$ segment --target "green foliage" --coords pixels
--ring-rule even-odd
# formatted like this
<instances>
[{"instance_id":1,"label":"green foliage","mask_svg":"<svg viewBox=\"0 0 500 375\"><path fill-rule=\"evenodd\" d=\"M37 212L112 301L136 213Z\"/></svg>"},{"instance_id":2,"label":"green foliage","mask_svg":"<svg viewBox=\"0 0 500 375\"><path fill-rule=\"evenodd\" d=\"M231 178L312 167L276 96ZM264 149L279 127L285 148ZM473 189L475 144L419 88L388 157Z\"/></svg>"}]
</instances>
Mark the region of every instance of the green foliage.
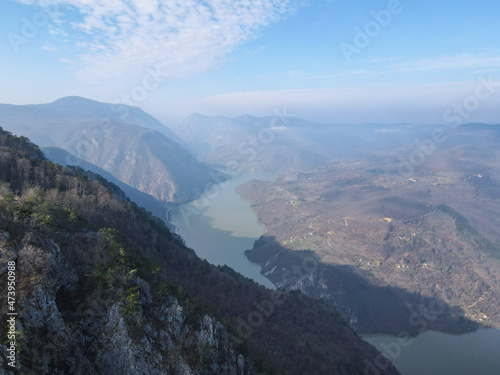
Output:
<instances>
[{"instance_id":1,"label":"green foliage","mask_svg":"<svg viewBox=\"0 0 500 375\"><path fill-rule=\"evenodd\" d=\"M19 223L22 222L26 221L31 218L32 214L33 215L36 204L34 197L31 197L31 198L21 204L12 207L12 211L14 215L14 221Z\"/></svg>"},{"instance_id":2,"label":"green foliage","mask_svg":"<svg viewBox=\"0 0 500 375\"><path fill-rule=\"evenodd\" d=\"M157 263L152 261L146 257L140 256L135 252L129 244L126 236L120 232L116 230L108 228L99 229L100 238L106 243L104 251L109 259L108 263L116 266L120 266L123 271L135 270L136 276L137 276L151 283L157 281L161 268Z\"/></svg>"},{"instance_id":3,"label":"green foliage","mask_svg":"<svg viewBox=\"0 0 500 375\"><path fill-rule=\"evenodd\" d=\"M62 208L54 206L47 202L45 202L38 206L33 215L36 224L45 229L50 229L56 231L78 231L82 229L86 222L83 218L69 208L63 207Z\"/></svg>"},{"instance_id":4,"label":"green foliage","mask_svg":"<svg viewBox=\"0 0 500 375\"><path fill-rule=\"evenodd\" d=\"M155 284L154 292L155 294L158 298L163 299L169 296L173 296L177 298L179 298L178 293L178 286L174 285L173 282L169 281L162 280Z\"/></svg>"},{"instance_id":5,"label":"green foliage","mask_svg":"<svg viewBox=\"0 0 500 375\"><path fill-rule=\"evenodd\" d=\"M125 285L125 284L135 280L137 273L137 265L130 253L130 248L127 243L125 236L118 231L108 228L104 228L99 231L100 238L104 243L104 253L106 257L105 261L97 262L93 274L93 276L97 279L99 286L108 288L113 291Z\"/></svg>"},{"instance_id":6,"label":"green foliage","mask_svg":"<svg viewBox=\"0 0 500 375\"><path fill-rule=\"evenodd\" d=\"M18 137L0 127L0 146L8 147L19 155L19 156L24 157L31 159L42 160L46 160L45 156L38 146L32 143L31 143L29 139L23 136Z\"/></svg>"},{"instance_id":7,"label":"green foliage","mask_svg":"<svg viewBox=\"0 0 500 375\"><path fill-rule=\"evenodd\" d=\"M77 213L66 207L59 207L52 204L47 201L43 192L31 196L20 203L15 203L12 192L5 196L6 210L12 215L15 222L30 224L35 227L39 227L46 231L55 232L64 232L81 231L87 222Z\"/></svg>"},{"instance_id":8,"label":"green foliage","mask_svg":"<svg viewBox=\"0 0 500 375\"><path fill-rule=\"evenodd\" d=\"M107 228L99 230L100 240L104 242L104 253L107 257L102 261L97 262L92 275L96 281L99 287L104 288L113 294L121 304L120 310L120 314L125 320L129 327L137 330L143 325L142 312L142 306L140 300L140 291L137 285L138 269L138 265L131 254L131 250L124 235L116 230Z\"/></svg>"},{"instance_id":9,"label":"green foliage","mask_svg":"<svg viewBox=\"0 0 500 375\"><path fill-rule=\"evenodd\" d=\"M238 318L246 320L250 313L255 312L255 302L274 300L272 292L227 269L222 269L223 274L197 257L193 250L186 248L165 226L159 219L116 194L111 194L103 182L79 168L62 167L37 157L37 148L25 139L11 136L0 130L0 180L3 186L8 186L13 198L9 203L3 198L0 207L0 222L11 228L12 242L22 240L25 233L32 232L43 240L58 238L51 235L46 236L47 230L65 236L75 245L63 250L74 267L87 276L90 267L93 277L83 277L79 280L83 298L92 298L106 295L105 304L120 302L120 312L129 329L140 325L152 306L143 305L139 278L149 281L153 292L153 306L162 303L161 299L172 293L184 308L189 323L196 323L207 309L236 334L228 336L231 341L238 333ZM344 373L361 373L364 365L362 359L372 357L338 315L333 314L323 303L303 295L291 295L281 306L276 305L273 314L244 341L248 344L248 359L262 358L261 365L257 367L262 374L279 374L273 369L280 368L289 374L326 373L338 362L346 365ZM97 247L93 235L85 236L73 232L82 230L78 217L86 221L89 230L96 231L102 228ZM196 358L206 363L210 357L210 347L200 347L196 352L196 342L190 348ZM68 292L60 300L73 318L74 294ZM313 342L314 337L329 337L318 350L313 344L313 351L302 343ZM93 254L87 254L83 244L88 244ZM40 192L30 198L33 187ZM15 144L17 148L9 148L5 143ZM89 255L98 256L95 264ZM323 356L317 361L319 349Z\"/></svg>"},{"instance_id":10,"label":"green foliage","mask_svg":"<svg viewBox=\"0 0 500 375\"><path fill-rule=\"evenodd\" d=\"M19 358L21 353L25 348L27 344L27 339L23 331L20 331L16 329L14 334L15 336L15 340L10 340L9 337L10 333L8 329L5 332L3 344L8 347L9 346L11 341L15 341L16 343L16 354L17 358Z\"/></svg>"},{"instance_id":11,"label":"green foliage","mask_svg":"<svg viewBox=\"0 0 500 375\"><path fill-rule=\"evenodd\" d=\"M140 292L138 286L133 286L124 290L121 294L121 303L120 316L122 316L129 325L135 328L139 328L143 326L142 312L142 308L140 300Z\"/></svg>"},{"instance_id":12,"label":"green foliage","mask_svg":"<svg viewBox=\"0 0 500 375\"><path fill-rule=\"evenodd\" d=\"M157 277L161 271L161 267L154 263L138 257L131 248L125 236L119 231L105 227L99 231L100 238L104 243L104 252L107 258L95 264L93 275L99 286L112 292L121 302L120 314L124 317L129 326L136 329L142 327L142 309L140 301L140 291L137 285L137 278L140 277L151 283L156 297L162 299L172 295L178 299L183 308L187 324L196 325L207 311L201 305L198 299L192 298L186 294L183 288L175 285L170 281Z\"/></svg>"}]
</instances>

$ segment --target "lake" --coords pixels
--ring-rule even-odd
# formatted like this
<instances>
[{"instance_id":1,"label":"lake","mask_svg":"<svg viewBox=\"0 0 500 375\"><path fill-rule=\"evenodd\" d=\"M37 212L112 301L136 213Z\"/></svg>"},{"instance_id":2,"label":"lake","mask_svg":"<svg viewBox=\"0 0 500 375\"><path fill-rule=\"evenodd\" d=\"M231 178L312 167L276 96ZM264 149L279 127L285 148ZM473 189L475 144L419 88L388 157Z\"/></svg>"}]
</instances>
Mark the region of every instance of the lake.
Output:
<instances>
[{"instance_id":1,"label":"lake","mask_svg":"<svg viewBox=\"0 0 500 375\"><path fill-rule=\"evenodd\" d=\"M265 277L260 274L260 265L250 262L245 255L244 251L252 248L254 243L264 232L264 228L259 224L256 216L250 208L248 203L235 192L235 188L244 183L253 179L266 180L272 179L273 175L268 173L241 173L227 182L223 183L197 201L182 205L171 212L172 223L177 227L177 231L185 241L187 246L193 249L199 257L215 265L227 265L243 275L269 288L275 289L274 284Z\"/></svg>"},{"instance_id":2,"label":"lake","mask_svg":"<svg viewBox=\"0 0 500 375\"><path fill-rule=\"evenodd\" d=\"M249 261L244 254L245 250L252 248L254 241L260 237L264 231L248 203L235 192L235 188L245 182L253 179L268 180L272 178L271 174L261 174L242 173L214 191L208 198L182 205L172 212L172 222L178 228L178 232L185 240L187 245L195 250L197 255L215 265L226 264L238 272L269 288L276 288L269 280L260 274L260 266ZM481 329L472 333L460 335L452 335L429 331L423 333L414 338L409 346L401 348L401 353L395 358L390 358L403 375L500 375L500 329ZM395 337L383 334L361 335L366 340L382 351L396 341Z\"/></svg>"},{"instance_id":3,"label":"lake","mask_svg":"<svg viewBox=\"0 0 500 375\"><path fill-rule=\"evenodd\" d=\"M474 332L458 335L452 335L431 331L427 331L412 339L411 343L405 347L399 346L400 350L395 345L397 340L394 336L377 334L361 336L389 357L393 363L403 375L500 375L500 329L480 329Z\"/></svg>"}]
</instances>

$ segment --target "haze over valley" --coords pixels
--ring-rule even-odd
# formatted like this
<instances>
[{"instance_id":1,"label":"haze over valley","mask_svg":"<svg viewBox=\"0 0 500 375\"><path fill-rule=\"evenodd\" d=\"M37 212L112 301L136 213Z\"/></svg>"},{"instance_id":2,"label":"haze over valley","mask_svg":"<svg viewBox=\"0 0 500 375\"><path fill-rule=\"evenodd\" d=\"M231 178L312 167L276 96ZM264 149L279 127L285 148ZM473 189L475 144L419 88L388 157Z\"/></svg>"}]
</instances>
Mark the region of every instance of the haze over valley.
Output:
<instances>
[{"instance_id":1,"label":"haze over valley","mask_svg":"<svg viewBox=\"0 0 500 375\"><path fill-rule=\"evenodd\" d=\"M498 231L500 187L497 146L500 139L500 126L468 123L457 127L430 125L393 124L331 125L311 122L292 116L257 117L246 115L235 118L192 115L171 130L145 113L137 112L156 128L148 128L145 122L135 125L112 120L110 106L82 98L64 98L52 104L39 106L3 106L2 121L13 124L10 130L40 139L47 157L63 165L75 165L103 176L120 187L136 202L149 208L181 236L186 235L199 255L222 267L228 261L237 272L246 274L250 264L244 262L243 249L248 260L261 266L261 274L278 288L290 292L299 292L319 298L338 310L344 319L359 333L420 334L428 330L457 334L475 331L481 327L499 327L500 239ZM230 231L217 239L228 243L220 254L207 243L219 228L228 228L210 219L212 228L205 232L195 218L209 209L212 200L218 202L221 217L229 214L229 201L224 202L227 185L226 179L257 172L267 172L266 181L252 179L236 188L237 193L248 202L262 228L262 236L239 250ZM163 180L182 181L192 194L179 199L161 195L148 184L136 184L156 166L162 168L175 167L167 173L156 172ZM154 149L137 169L130 168L136 161L137 147ZM176 162L159 164L157 158L167 152L176 156ZM239 260L230 261L232 251L240 251ZM253 220L240 218L238 211L232 211L233 220ZM84 118L79 120L81 105L87 106ZM56 124L73 124L62 132ZM172 208L176 210L175 223L170 222ZM247 274L256 281L269 285L253 274ZM172 145L165 150L153 142ZM101 124L109 124L111 131L106 132ZM89 152L82 152L82 143L89 147ZM191 197L193 206L184 206ZM128 151L120 158L124 145Z\"/></svg>"},{"instance_id":2,"label":"haze over valley","mask_svg":"<svg viewBox=\"0 0 500 375\"><path fill-rule=\"evenodd\" d=\"M0 375L139 375L499 375L500 363L500 95L500 3L495 0L464 1L344 0L193 0L185 2L162 0L5 0L0 2L0 315Z\"/></svg>"}]
</instances>

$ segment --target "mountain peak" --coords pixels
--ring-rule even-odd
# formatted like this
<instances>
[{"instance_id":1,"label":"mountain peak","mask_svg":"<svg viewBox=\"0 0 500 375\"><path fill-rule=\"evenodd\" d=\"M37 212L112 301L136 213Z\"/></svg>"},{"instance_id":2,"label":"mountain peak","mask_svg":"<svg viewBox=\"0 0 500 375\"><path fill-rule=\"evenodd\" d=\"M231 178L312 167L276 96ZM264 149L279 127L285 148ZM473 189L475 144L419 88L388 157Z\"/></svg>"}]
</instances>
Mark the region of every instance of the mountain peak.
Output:
<instances>
[{"instance_id":1,"label":"mountain peak","mask_svg":"<svg viewBox=\"0 0 500 375\"><path fill-rule=\"evenodd\" d=\"M92 103L97 104L102 104L102 103L86 98L79 96L67 96L56 100L49 104L62 104L66 105L83 104L83 103L88 104Z\"/></svg>"}]
</instances>

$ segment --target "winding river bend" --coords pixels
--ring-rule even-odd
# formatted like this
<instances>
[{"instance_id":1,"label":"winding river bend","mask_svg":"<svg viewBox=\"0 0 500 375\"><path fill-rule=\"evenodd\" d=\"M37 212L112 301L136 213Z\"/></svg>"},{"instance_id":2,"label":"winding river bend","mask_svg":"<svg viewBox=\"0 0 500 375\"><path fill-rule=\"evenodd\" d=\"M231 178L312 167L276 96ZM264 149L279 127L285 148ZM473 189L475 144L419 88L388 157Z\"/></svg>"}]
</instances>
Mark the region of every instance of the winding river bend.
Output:
<instances>
[{"instance_id":1,"label":"winding river bend","mask_svg":"<svg viewBox=\"0 0 500 375\"><path fill-rule=\"evenodd\" d=\"M264 232L263 226L259 225L256 216L251 209L248 203L235 192L235 188L244 183L253 179L268 180L272 178L272 174L266 173L242 173L217 187L212 194L208 194L199 200L181 206L171 212L172 223L176 226L180 235L184 238L186 245L195 250L198 256L215 265L222 265L226 264L241 274L269 288L275 289L274 284L260 273L261 266L251 262L246 258L244 251L252 248L254 243Z\"/></svg>"},{"instance_id":2,"label":"winding river bend","mask_svg":"<svg viewBox=\"0 0 500 375\"><path fill-rule=\"evenodd\" d=\"M264 231L248 203L235 192L236 187L252 179L268 180L272 178L272 174L258 174L242 173L220 187L211 197L200 202L192 202L182 206L172 212L172 221L188 246L194 249L199 256L213 264L220 265L226 264L238 272L269 288L274 288L273 284L266 278L260 274L260 266L249 261L244 254L245 250L252 248L254 241L260 237ZM481 329L475 332L461 335L452 335L428 331L412 339L411 343L405 347L395 346L397 337L381 334L362 335L362 337L388 356L403 375L500 375L500 329Z\"/></svg>"}]
</instances>

